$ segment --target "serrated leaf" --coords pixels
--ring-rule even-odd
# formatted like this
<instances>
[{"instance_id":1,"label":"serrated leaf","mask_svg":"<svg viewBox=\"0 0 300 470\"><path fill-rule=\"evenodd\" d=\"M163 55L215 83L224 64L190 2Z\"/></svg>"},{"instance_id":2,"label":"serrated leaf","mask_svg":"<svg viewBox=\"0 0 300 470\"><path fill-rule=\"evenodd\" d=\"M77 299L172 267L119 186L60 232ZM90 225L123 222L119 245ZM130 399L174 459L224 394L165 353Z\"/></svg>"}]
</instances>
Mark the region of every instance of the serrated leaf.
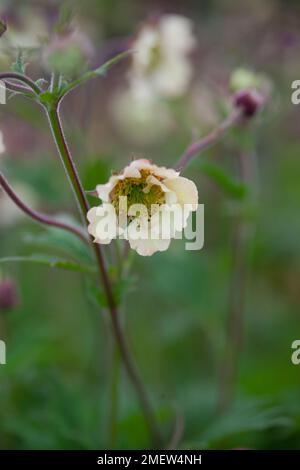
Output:
<instances>
[{"instance_id":1,"label":"serrated leaf","mask_svg":"<svg viewBox=\"0 0 300 470\"><path fill-rule=\"evenodd\" d=\"M61 259L45 255L36 254L31 256L15 256L0 258L0 263L33 263L47 266L47 267L79 272L92 274L95 273L95 270L92 266L80 264L66 259Z\"/></svg>"}]
</instances>

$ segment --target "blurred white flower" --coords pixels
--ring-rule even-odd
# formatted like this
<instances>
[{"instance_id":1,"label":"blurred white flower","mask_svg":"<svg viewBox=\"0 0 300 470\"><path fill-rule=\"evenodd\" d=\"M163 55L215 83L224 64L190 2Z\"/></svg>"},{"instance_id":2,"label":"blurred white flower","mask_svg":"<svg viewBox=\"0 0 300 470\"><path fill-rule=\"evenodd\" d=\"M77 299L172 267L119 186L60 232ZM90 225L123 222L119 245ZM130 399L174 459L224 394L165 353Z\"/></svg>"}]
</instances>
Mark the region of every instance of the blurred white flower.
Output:
<instances>
[{"instance_id":1,"label":"blurred white flower","mask_svg":"<svg viewBox=\"0 0 300 470\"><path fill-rule=\"evenodd\" d=\"M0 186L0 229L5 228L9 228L15 224L21 221L27 217L15 204L8 196ZM15 183L13 181L12 185L16 193L20 199L25 201L27 205L34 209L37 205L37 197L35 192L27 185L19 182Z\"/></svg>"},{"instance_id":2,"label":"blurred white flower","mask_svg":"<svg viewBox=\"0 0 300 470\"><path fill-rule=\"evenodd\" d=\"M132 49L137 52L133 54L132 66L128 76L133 87L137 89L139 95L146 99L149 95L159 95L167 97L177 97L182 95L187 91L192 75L192 66L189 55L195 45L195 39L192 30L192 23L189 19L179 15L164 15L156 22L150 22L146 24L141 28L132 45Z\"/></svg>"},{"instance_id":3,"label":"blurred white flower","mask_svg":"<svg viewBox=\"0 0 300 470\"><path fill-rule=\"evenodd\" d=\"M113 238L118 237L128 239L131 248L137 251L141 256L149 256L158 251L166 251L170 244L171 238L175 238L177 233L182 231L186 227L188 218L192 211L196 211L198 204L198 192L194 183L190 180L180 176L175 170L157 166L145 159L140 159L132 162L119 174L111 176L108 183L97 186L96 191L103 204L90 210L87 215L90 224L88 228L90 234L95 238L95 242L102 244L109 244ZM126 208L123 204L126 199ZM111 229L107 230L108 224Z\"/></svg>"},{"instance_id":4,"label":"blurred white flower","mask_svg":"<svg viewBox=\"0 0 300 470\"><path fill-rule=\"evenodd\" d=\"M6 36L12 46L17 48L28 49L35 49L40 48L48 32L47 24L44 18L40 15L36 15L32 14L22 14L22 21L16 25L10 23L8 29Z\"/></svg>"},{"instance_id":5,"label":"blurred white flower","mask_svg":"<svg viewBox=\"0 0 300 470\"><path fill-rule=\"evenodd\" d=\"M141 145L146 145L154 142L157 143L165 137L171 129L173 124L173 119L169 108L164 101L158 99L154 96L145 100L140 98L132 87L123 89L114 95L111 105L111 115L114 122L122 136L131 142Z\"/></svg>"}]
</instances>

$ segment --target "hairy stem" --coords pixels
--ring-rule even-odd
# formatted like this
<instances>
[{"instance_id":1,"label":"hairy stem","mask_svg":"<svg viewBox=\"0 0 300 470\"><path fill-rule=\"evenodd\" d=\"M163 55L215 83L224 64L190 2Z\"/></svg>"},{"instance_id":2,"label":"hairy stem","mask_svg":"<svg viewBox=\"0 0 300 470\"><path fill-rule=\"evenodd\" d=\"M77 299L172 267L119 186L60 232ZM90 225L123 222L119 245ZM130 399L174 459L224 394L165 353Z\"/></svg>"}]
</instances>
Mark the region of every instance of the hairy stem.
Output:
<instances>
[{"instance_id":1,"label":"hairy stem","mask_svg":"<svg viewBox=\"0 0 300 470\"><path fill-rule=\"evenodd\" d=\"M225 135L228 130L241 121L243 111L240 109L234 109L229 115L218 127L205 137L202 139L189 145L186 150L183 154L178 162L175 167L176 170L179 171L183 170L190 162L194 158L204 150L214 145Z\"/></svg>"},{"instance_id":2,"label":"hairy stem","mask_svg":"<svg viewBox=\"0 0 300 470\"><path fill-rule=\"evenodd\" d=\"M61 221L56 220L48 215L42 214L32 209L25 204L17 195L12 187L2 173L0 171L0 185L6 193L11 199L19 208L21 210L30 217L39 223L59 228L68 231L72 233L78 237L87 244L88 240L83 231L76 227Z\"/></svg>"},{"instance_id":3,"label":"hairy stem","mask_svg":"<svg viewBox=\"0 0 300 470\"><path fill-rule=\"evenodd\" d=\"M120 321L118 309L116 304L110 279L107 270L101 246L93 242L93 237L90 236L90 243L95 255L98 267L100 280L103 285L106 296L111 319L114 336L119 348L122 360L135 391L142 407L147 424L155 445L161 444L162 440L153 409L143 382L140 377L134 361L131 355ZM81 215L87 225L86 215L89 209L89 205L77 169L73 160L64 135L59 114L59 107L55 107L46 110L50 125L57 148L77 200Z\"/></svg>"}]
</instances>

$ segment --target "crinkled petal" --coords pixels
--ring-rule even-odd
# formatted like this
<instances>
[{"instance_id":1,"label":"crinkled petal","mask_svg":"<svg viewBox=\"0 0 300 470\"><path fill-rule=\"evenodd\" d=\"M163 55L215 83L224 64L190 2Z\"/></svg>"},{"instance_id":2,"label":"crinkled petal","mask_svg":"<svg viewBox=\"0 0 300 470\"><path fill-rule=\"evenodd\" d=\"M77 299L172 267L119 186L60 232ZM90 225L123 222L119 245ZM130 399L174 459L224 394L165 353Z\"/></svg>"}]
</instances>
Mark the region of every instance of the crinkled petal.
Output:
<instances>
[{"instance_id":1,"label":"crinkled petal","mask_svg":"<svg viewBox=\"0 0 300 470\"><path fill-rule=\"evenodd\" d=\"M138 169L139 170L148 170L154 175L160 178L173 178L178 176L180 172L178 172L173 169L169 169L165 167L160 167L156 165L151 163L152 162L147 159L138 159L131 162L130 167L133 167Z\"/></svg>"},{"instance_id":2,"label":"crinkled petal","mask_svg":"<svg viewBox=\"0 0 300 470\"><path fill-rule=\"evenodd\" d=\"M185 228L187 224L187 220L190 212L184 211L184 207L179 204L174 204L170 205L164 204L160 208L151 218L151 233L155 238L159 238L164 239L173 238Z\"/></svg>"},{"instance_id":3,"label":"crinkled petal","mask_svg":"<svg viewBox=\"0 0 300 470\"><path fill-rule=\"evenodd\" d=\"M155 167L154 174L159 177L164 179L167 178L174 178L178 176L179 174L180 173L174 170L175 169L171 169L164 167L159 167L155 165Z\"/></svg>"},{"instance_id":4,"label":"crinkled petal","mask_svg":"<svg viewBox=\"0 0 300 470\"><path fill-rule=\"evenodd\" d=\"M96 186L96 191L97 193L99 198L104 202L109 202L109 195L112 189L112 186L110 182L109 182L105 184L100 184Z\"/></svg>"},{"instance_id":5,"label":"crinkled petal","mask_svg":"<svg viewBox=\"0 0 300 470\"><path fill-rule=\"evenodd\" d=\"M141 173L140 173L139 169L131 165L130 165L126 167L125 168L123 174L123 179L128 178L139 178L141 177Z\"/></svg>"},{"instance_id":6,"label":"crinkled petal","mask_svg":"<svg viewBox=\"0 0 300 470\"><path fill-rule=\"evenodd\" d=\"M198 201L198 191L196 186L194 182L186 178L182 177L175 178L169 179L164 180L164 184L171 190L175 192L177 196L177 202L182 205L188 204L191 205L191 210L195 211L197 209Z\"/></svg>"},{"instance_id":7,"label":"crinkled petal","mask_svg":"<svg viewBox=\"0 0 300 470\"><path fill-rule=\"evenodd\" d=\"M148 193L150 190L152 186L159 186L163 192L170 192L170 190L159 180L153 175L149 175L146 179L147 186L143 189L143 192Z\"/></svg>"}]
</instances>

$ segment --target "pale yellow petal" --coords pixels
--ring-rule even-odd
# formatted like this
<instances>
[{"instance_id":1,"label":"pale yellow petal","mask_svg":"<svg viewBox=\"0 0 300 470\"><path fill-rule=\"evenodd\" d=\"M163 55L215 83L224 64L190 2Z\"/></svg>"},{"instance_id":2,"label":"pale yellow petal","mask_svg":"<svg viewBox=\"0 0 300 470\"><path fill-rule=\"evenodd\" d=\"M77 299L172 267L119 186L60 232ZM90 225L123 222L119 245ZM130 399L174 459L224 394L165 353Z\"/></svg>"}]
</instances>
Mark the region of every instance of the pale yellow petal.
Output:
<instances>
[{"instance_id":1,"label":"pale yellow petal","mask_svg":"<svg viewBox=\"0 0 300 470\"><path fill-rule=\"evenodd\" d=\"M194 182L186 178L182 177L175 178L164 180L164 183L170 190L175 192L177 196L177 202L182 205L187 204L191 204L191 210L196 210L198 203L198 191L196 186Z\"/></svg>"}]
</instances>

